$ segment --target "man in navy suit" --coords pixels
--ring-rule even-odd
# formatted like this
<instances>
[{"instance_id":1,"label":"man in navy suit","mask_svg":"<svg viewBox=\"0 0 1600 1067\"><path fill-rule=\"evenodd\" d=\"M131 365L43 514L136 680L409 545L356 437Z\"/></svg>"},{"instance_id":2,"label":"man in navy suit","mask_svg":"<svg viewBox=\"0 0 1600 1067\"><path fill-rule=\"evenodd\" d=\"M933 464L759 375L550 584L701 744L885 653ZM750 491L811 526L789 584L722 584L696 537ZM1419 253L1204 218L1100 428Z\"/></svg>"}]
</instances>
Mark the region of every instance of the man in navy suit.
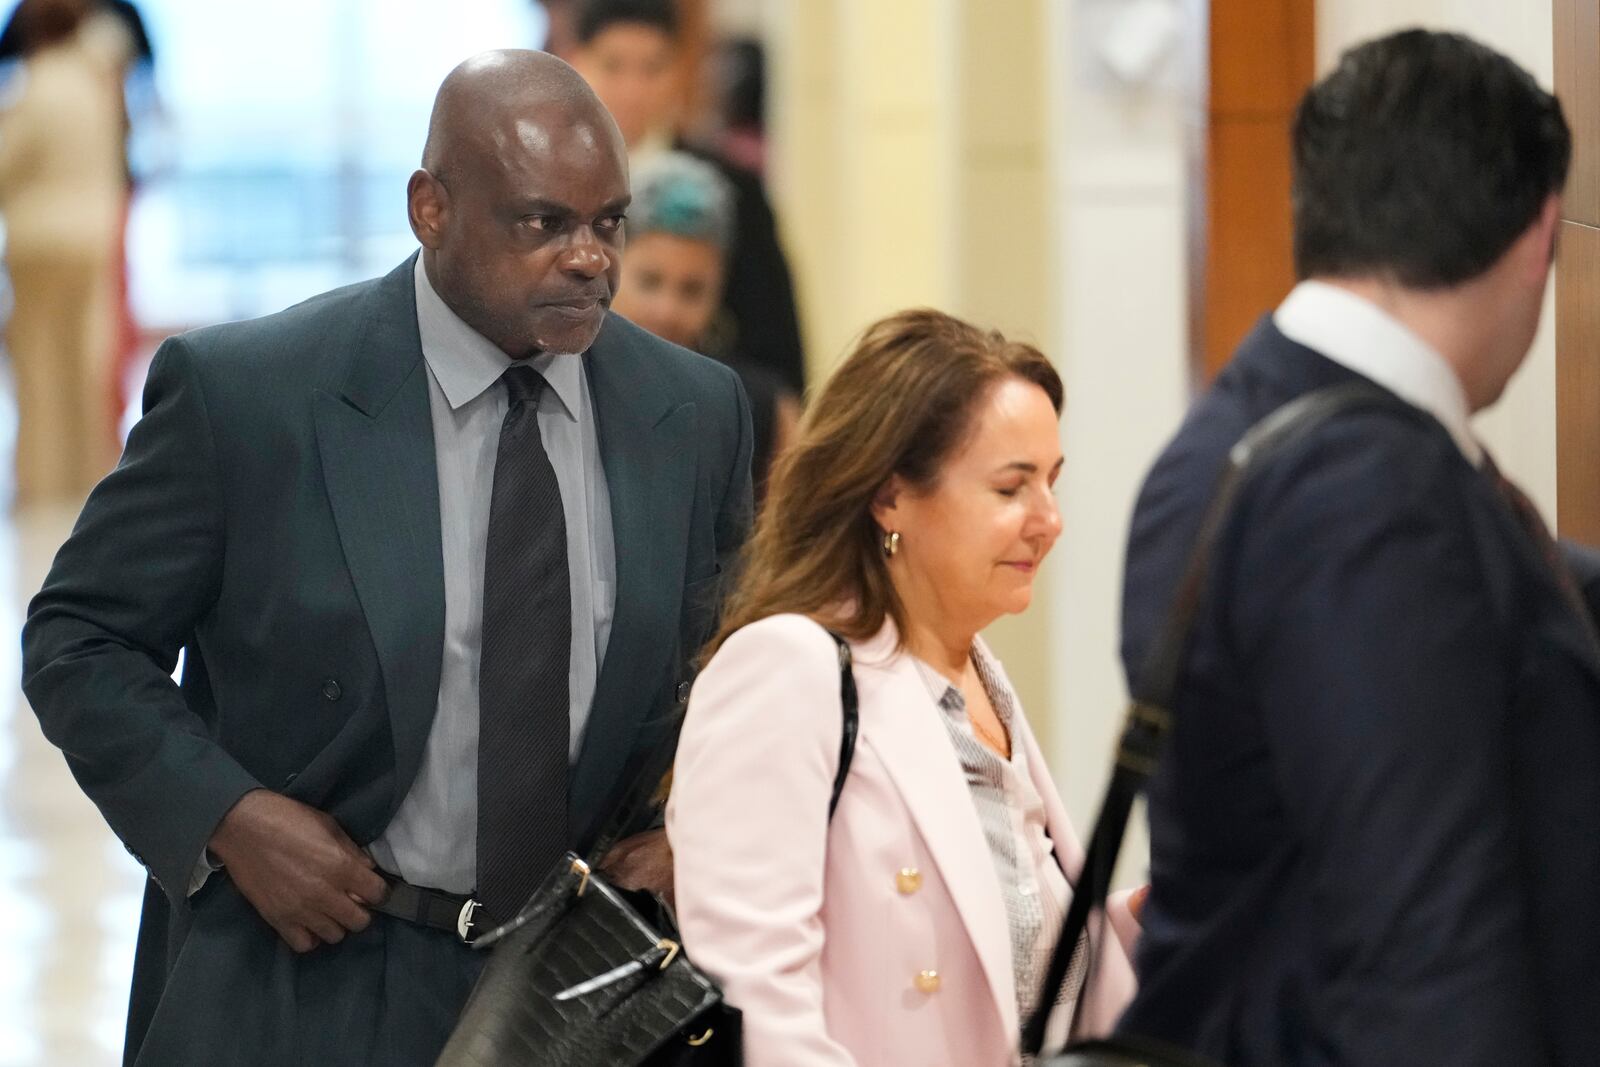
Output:
<instances>
[{"instance_id":1,"label":"man in navy suit","mask_svg":"<svg viewBox=\"0 0 1600 1067\"><path fill-rule=\"evenodd\" d=\"M1169 606L1226 453L1251 425L1292 399L1322 387L1367 378L1418 409L1340 415L1282 453L1245 490L1223 531L1180 684L1173 736L1150 790L1154 877L1138 959L1141 990L1120 1025L1242 1067L1417 1064L1486 1067L1594 1064L1600 1050L1600 653L1571 576L1529 502L1501 477L1471 430L1469 416L1495 402L1528 351L1540 319L1571 151L1559 103L1509 60L1461 36L1411 30L1355 48L1302 102L1293 127L1295 256L1301 284L1245 341L1148 475L1132 527L1126 574L1123 655L1136 678Z\"/></svg>"}]
</instances>

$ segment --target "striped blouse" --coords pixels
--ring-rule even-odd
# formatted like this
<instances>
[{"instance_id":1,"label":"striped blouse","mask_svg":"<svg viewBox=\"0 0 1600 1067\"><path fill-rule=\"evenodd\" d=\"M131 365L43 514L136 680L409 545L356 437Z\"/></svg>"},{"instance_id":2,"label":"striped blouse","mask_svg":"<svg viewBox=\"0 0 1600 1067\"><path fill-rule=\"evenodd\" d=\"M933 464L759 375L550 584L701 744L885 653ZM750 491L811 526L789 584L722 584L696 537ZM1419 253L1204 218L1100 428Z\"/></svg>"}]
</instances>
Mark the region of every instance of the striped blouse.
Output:
<instances>
[{"instance_id":1,"label":"striped blouse","mask_svg":"<svg viewBox=\"0 0 1600 1067\"><path fill-rule=\"evenodd\" d=\"M1048 832L1044 804L1032 780L1026 758L1013 743L1010 760L1002 757L979 740L968 717L965 699L959 689L920 660L918 666L940 711L965 776L986 839L1007 910L1019 1018L1025 1022L1037 1003L1039 991L1070 897L1070 888L1058 864ZM1008 735L1014 736L1014 724L1019 714L1015 696L984 649L975 644L971 657L983 687ZM1058 1004L1074 1000L1083 980L1087 955L1080 950L1075 956Z\"/></svg>"}]
</instances>

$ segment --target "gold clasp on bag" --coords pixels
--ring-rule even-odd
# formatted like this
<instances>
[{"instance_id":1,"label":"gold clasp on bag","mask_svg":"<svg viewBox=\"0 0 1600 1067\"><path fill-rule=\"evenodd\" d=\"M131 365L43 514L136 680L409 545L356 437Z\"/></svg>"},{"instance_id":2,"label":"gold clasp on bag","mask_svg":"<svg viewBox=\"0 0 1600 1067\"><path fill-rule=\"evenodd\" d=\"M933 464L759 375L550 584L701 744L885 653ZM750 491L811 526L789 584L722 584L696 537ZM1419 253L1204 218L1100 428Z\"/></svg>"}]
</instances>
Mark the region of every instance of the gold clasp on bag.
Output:
<instances>
[{"instance_id":1,"label":"gold clasp on bag","mask_svg":"<svg viewBox=\"0 0 1600 1067\"><path fill-rule=\"evenodd\" d=\"M714 1033L714 1029L708 1028L703 1034L697 1037L687 1039L687 1044L693 1047L701 1047L708 1043Z\"/></svg>"},{"instance_id":2,"label":"gold clasp on bag","mask_svg":"<svg viewBox=\"0 0 1600 1067\"><path fill-rule=\"evenodd\" d=\"M658 966L660 970L665 971L676 958L680 951L680 944L672 940L663 938L658 943L658 948L667 950L667 955Z\"/></svg>"},{"instance_id":3,"label":"gold clasp on bag","mask_svg":"<svg viewBox=\"0 0 1600 1067\"><path fill-rule=\"evenodd\" d=\"M581 859L574 859L571 868L572 872L582 875L575 895L579 897L583 896L588 886L591 874L591 868Z\"/></svg>"}]
</instances>

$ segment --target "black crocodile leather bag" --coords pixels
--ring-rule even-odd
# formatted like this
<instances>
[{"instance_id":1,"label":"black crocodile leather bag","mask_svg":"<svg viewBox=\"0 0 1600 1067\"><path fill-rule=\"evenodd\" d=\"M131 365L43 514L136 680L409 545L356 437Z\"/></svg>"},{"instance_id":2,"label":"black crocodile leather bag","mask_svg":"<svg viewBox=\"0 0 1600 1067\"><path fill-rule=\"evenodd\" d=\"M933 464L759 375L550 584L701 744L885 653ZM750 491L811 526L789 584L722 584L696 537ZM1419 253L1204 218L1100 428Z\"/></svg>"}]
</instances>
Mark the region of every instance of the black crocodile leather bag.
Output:
<instances>
[{"instance_id":1,"label":"black crocodile leather bag","mask_svg":"<svg viewBox=\"0 0 1600 1067\"><path fill-rule=\"evenodd\" d=\"M643 895L620 891L607 883L585 859L569 852L514 919L475 942L493 951L435 1067L738 1067L743 1063L739 1011L725 1003L715 982L695 966L682 948L668 912ZM591 855L603 856L623 826L631 825L665 773L672 746L647 759L628 796L608 818ZM837 803L850 765L858 723L857 699L848 646L838 637L843 723L839 763L828 814Z\"/></svg>"},{"instance_id":2,"label":"black crocodile leather bag","mask_svg":"<svg viewBox=\"0 0 1600 1067\"><path fill-rule=\"evenodd\" d=\"M570 852L513 922L495 932L492 954L437 1065L446 1067L736 1067L741 1061L737 1010L724 1006L718 986L690 962L676 940L644 917L634 900L591 872L585 861Z\"/></svg>"}]
</instances>

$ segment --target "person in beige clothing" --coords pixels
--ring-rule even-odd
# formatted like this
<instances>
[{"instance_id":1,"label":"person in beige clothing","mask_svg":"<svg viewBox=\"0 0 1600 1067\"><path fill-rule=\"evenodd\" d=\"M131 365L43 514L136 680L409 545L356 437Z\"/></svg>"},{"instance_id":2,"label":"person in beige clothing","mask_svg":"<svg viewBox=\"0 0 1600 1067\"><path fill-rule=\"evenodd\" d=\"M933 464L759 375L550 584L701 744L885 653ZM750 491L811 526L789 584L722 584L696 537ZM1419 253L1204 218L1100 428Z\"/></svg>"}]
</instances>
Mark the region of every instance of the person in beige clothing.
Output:
<instances>
[{"instance_id":1,"label":"person in beige clothing","mask_svg":"<svg viewBox=\"0 0 1600 1067\"><path fill-rule=\"evenodd\" d=\"M114 68L84 31L88 10L87 0L24 0L16 15L24 43L24 59L0 105L0 215L5 220L5 264L13 285L15 304L6 335L16 386L18 408L17 491L20 502L85 493L111 466L118 448L111 432L109 365L112 321L113 253L123 191L120 93Z\"/></svg>"}]
</instances>

